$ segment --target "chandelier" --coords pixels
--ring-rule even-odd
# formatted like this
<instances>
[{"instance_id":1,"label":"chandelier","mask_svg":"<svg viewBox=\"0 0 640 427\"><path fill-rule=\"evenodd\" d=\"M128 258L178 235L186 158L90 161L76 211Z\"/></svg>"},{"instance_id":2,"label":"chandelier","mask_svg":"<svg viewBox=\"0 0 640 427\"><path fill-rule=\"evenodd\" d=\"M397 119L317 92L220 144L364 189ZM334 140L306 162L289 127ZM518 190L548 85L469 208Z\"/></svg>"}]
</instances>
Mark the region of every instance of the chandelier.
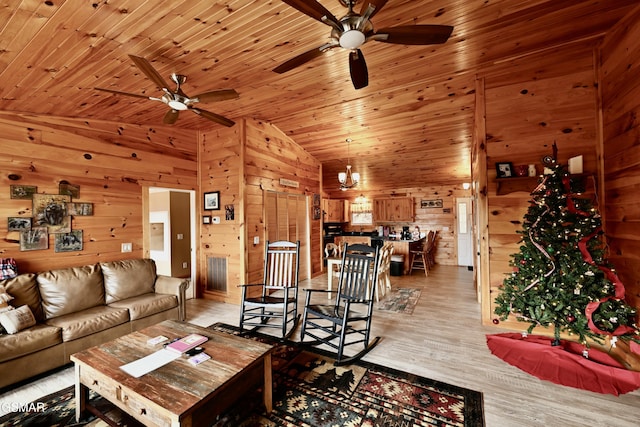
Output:
<instances>
[{"instance_id":1,"label":"chandelier","mask_svg":"<svg viewBox=\"0 0 640 427\"><path fill-rule=\"evenodd\" d=\"M357 185L360 179L360 174L356 172L353 172L350 163L350 153L349 149L351 140L351 138L347 138L346 141L348 145L348 155L347 159L346 172L338 172L338 179L340 183L340 188L343 192Z\"/></svg>"}]
</instances>

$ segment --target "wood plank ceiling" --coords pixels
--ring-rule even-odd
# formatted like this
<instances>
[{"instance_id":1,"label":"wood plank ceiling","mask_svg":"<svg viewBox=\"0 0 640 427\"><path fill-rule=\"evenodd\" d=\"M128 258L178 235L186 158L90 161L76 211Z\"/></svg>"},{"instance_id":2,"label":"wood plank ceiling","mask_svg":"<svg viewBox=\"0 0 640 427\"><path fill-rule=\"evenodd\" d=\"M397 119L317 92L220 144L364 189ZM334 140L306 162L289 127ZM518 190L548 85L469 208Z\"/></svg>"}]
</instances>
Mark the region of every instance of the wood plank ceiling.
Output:
<instances>
[{"instance_id":1,"label":"wood plank ceiling","mask_svg":"<svg viewBox=\"0 0 640 427\"><path fill-rule=\"evenodd\" d=\"M272 122L323 163L325 184L329 190L347 159L346 138L353 139L350 148L352 168L362 174L362 190L387 190L396 188L459 184L470 179L470 147L472 138L475 75L492 64L575 40L599 37L637 4L637 0L390 0L372 20L376 29L398 25L437 24L454 26L453 34L445 45L411 46L371 42L362 47L369 70L369 86L355 91L349 77L348 52L337 48L286 74L273 73L272 68L329 40L330 28L278 0L237 0L215 1L175 0L102 0L88 1L58 0L5 0L0 11L0 110L79 118L112 120L150 126L160 125L168 107L159 102L96 91L94 86L155 97L163 93L129 60L128 53L147 58L167 81L173 71L188 77L182 89L192 95L215 89L234 88L240 98L198 106L234 120L249 117ZM173 126L204 129L220 126L187 110ZM338 18L347 12L338 0L319 1Z\"/></svg>"}]
</instances>

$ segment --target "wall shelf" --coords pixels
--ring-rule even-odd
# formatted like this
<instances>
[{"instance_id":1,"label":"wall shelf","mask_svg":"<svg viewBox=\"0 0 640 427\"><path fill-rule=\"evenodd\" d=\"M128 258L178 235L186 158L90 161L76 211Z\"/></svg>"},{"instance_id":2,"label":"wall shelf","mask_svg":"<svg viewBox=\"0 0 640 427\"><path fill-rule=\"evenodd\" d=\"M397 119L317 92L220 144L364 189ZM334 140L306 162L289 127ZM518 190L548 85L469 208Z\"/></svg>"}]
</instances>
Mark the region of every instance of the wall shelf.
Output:
<instances>
[{"instance_id":1,"label":"wall shelf","mask_svg":"<svg viewBox=\"0 0 640 427\"><path fill-rule=\"evenodd\" d=\"M496 195L504 195L519 191L525 191L529 193L535 189L538 182L539 176L527 176L523 177L496 178Z\"/></svg>"}]
</instances>

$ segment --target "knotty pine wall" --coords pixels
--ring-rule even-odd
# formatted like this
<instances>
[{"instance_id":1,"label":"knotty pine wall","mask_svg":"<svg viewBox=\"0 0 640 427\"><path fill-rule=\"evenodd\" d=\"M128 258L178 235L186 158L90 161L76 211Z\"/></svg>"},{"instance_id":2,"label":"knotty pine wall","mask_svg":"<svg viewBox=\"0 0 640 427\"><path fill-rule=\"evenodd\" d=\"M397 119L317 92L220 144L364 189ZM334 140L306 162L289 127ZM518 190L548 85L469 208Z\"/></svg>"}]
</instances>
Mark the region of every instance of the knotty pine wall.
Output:
<instances>
[{"instance_id":1,"label":"knotty pine wall","mask_svg":"<svg viewBox=\"0 0 640 427\"><path fill-rule=\"evenodd\" d=\"M638 196L640 189L640 59L638 55L640 48L640 7L638 7L606 35L600 54L601 95L603 108L603 148L605 195L605 209L604 214L605 226L610 252L610 260L617 270L617 274L625 286L627 301L640 308L640 217L640 205Z\"/></svg>"},{"instance_id":2,"label":"knotty pine wall","mask_svg":"<svg viewBox=\"0 0 640 427\"><path fill-rule=\"evenodd\" d=\"M541 157L552 154L552 144L556 141L558 148L558 162L566 164L569 158L578 155L583 155L585 172L598 175L597 90L594 57L595 42L591 41L550 49L540 54L524 57L500 64L486 70L479 78L482 96L478 97L479 108L484 111L484 122L476 128L485 130L487 177L487 187L480 189L486 197L488 237L488 261L480 267L488 269L489 286L483 286L482 301L483 322L490 325L493 318L494 300L505 277L513 270L509 265L510 255L519 251L520 236L515 232L520 229L530 200L529 192L535 188L535 181L528 191L518 191L505 195L496 195L496 162L512 162L514 166L522 164L536 164L538 172L542 172ZM508 320L499 326L525 330L528 324ZM481 231L485 225L480 224Z\"/></svg>"},{"instance_id":3,"label":"knotty pine wall","mask_svg":"<svg viewBox=\"0 0 640 427\"><path fill-rule=\"evenodd\" d=\"M192 131L164 126L144 127L122 123L93 120L78 120L0 111L0 237L0 257L14 257L20 272L34 272L106 261L144 256L143 227L143 193L146 186L166 187L197 190L197 133ZM59 194L59 183L64 180L80 186L80 197L72 201L93 203L94 216L73 216L72 229L83 230L83 251L56 253L53 248L53 236L49 234L49 249L21 252L19 243L7 240L7 217L20 216L29 218L32 214L32 200L10 199L9 185L36 185L38 193ZM123 242L131 242L134 250L130 253L120 253ZM11 174L20 176L19 180L9 180Z\"/></svg>"},{"instance_id":4,"label":"knotty pine wall","mask_svg":"<svg viewBox=\"0 0 640 427\"><path fill-rule=\"evenodd\" d=\"M243 283L261 283L264 258L265 227L263 203L263 191L268 190L309 195L320 192L320 163L272 124L253 119L242 119L233 128L204 132L201 137L200 178L202 192L220 191L221 211L201 211L202 214L221 215L221 224L201 225L199 271L199 289L204 290L207 271L206 257L225 257L228 261L227 292L204 292L203 297L238 304L240 300L240 291L236 285ZM311 221L311 257L312 275L319 274L321 267L320 235L320 221ZM231 222L224 219L224 207L227 203L235 206L235 218ZM298 188L283 187L280 183L281 178L298 182ZM252 245L253 236L260 236L260 244Z\"/></svg>"}]
</instances>

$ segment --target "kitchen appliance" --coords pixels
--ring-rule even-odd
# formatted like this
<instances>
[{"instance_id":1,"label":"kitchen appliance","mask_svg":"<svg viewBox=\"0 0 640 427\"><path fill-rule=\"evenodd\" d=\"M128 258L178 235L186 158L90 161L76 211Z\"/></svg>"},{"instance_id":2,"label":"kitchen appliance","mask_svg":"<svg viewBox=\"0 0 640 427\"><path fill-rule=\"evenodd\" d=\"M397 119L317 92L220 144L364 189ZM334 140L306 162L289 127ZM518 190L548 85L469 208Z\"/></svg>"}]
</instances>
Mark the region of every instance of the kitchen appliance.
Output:
<instances>
[{"instance_id":1,"label":"kitchen appliance","mask_svg":"<svg viewBox=\"0 0 640 427\"><path fill-rule=\"evenodd\" d=\"M401 239L405 240L409 240L412 238L412 234L409 230L410 227L408 226L403 226L402 229Z\"/></svg>"}]
</instances>

